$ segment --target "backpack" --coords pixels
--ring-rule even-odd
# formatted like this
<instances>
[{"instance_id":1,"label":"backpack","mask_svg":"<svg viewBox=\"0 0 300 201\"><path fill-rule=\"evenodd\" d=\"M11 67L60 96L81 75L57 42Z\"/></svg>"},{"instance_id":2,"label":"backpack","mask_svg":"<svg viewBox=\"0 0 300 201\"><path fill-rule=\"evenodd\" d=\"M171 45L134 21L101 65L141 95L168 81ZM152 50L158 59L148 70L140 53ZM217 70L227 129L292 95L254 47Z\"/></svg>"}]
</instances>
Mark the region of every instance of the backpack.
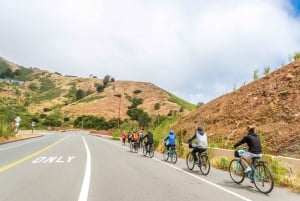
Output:
<instances>
[{"instance_id":1,"label":"backpack","mask_svg":"<svg viewBox=\"0 0 300 201\"><path fill-rule=\"evenodd\" d=\"M139 139L139 137L138 133L134 133L133 135L133 139L136 141L140 140Z\"/></svg>"}]
</instances>

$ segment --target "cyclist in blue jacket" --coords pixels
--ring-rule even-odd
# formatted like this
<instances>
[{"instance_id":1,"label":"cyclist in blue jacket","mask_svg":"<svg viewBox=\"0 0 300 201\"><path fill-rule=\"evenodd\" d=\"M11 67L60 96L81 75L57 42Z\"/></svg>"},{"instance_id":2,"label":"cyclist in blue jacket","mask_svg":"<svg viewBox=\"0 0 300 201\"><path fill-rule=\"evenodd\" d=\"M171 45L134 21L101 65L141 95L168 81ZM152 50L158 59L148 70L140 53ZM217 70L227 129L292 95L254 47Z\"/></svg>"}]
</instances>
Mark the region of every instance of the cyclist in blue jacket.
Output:
<instances>
[{"instance_id":1,"label":"cyclist in blue jacket","mask_svg":"<svg viewBox=\"0 0 300 201\"><path fill-rule=\"evenodd\" d=\"M164 140L165 144L167 148L168 151L170 147L174 147L175 149L175 143L176 137L173 130L170 130L168 135Z\"/></svg>"}]
</instances>

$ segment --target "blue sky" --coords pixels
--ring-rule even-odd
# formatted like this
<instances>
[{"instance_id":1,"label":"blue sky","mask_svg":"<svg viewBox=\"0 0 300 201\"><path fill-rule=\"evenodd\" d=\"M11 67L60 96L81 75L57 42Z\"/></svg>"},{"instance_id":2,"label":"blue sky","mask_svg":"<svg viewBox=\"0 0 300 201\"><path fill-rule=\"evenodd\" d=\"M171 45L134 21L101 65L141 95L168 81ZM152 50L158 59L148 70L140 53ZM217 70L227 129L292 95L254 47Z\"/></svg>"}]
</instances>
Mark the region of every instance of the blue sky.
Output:
<instances>
[{"instance_id":1,"label":"blue sky","mask_svg":"<svg viewBox=\"0 0 300 201\"><path fill-rule=\"evenodd\" d=\"M252 81L254 71L258 69L261 76L265 67L269 66L273 71L290 62L288 56L300 51L300 0L209 0L70 0L0 0L1 11L0 16L0 56L26 67L37 67L53 72L59 72L65 75L74 75L87 78L91 74L101 78L108 74L118 80L126 80L150 82L184 99L196 104L200 102L208 102L243 85Z\"/></svg>"}]
</instances>

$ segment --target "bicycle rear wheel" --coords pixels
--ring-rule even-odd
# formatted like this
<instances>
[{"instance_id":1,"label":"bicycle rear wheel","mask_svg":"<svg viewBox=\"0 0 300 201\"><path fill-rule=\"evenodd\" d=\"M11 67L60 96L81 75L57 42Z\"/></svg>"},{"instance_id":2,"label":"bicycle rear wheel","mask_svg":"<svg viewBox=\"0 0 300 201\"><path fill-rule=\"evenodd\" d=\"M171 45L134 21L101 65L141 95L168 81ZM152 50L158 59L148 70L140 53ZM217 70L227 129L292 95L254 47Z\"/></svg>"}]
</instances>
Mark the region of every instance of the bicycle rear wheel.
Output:
<instances>
[{"instance_id":1,"label":"bicycle rear wheel","mask_svg":"<svg viewBox=\"0 0 300 201\"><path fill-rule=\"evenodd\" d=\"M165 161L167 161L169 157L168 151L166 147L165 146L163 153L163 157Z\"/></svg>"},{"instance_id":2,"label":"bicycle rear wheel","mask_svg":"<svg viewBox=\"0 0 300 201\"><path fill-rule=\"evenodd\" d=\"M177 154L175 150L171 150L171 154L170 157L173 164L175 164L177 161Z\"/></svg>"},{"instance_id":3,"label":"bicycle rear wheel","mask_svg":"<svg viewBox=\"0 0 300 201\"><path fill-rule=\"evenodd\" d=\"M229 168L229 172L230 176L233 181L234 182L238 184L242 183L245 178L244 169L243 165L241 164L240 159L233 159L230 163Z\"/></svg>"},{"instance_id":4,"label":"bicycle rear wheel","mask_svg":"<svg viewBox=\"0 0 300 201\"><path fill-rule=\"evenodd\" d=\"M187 155L186 160L186 164L189 170L193 170L193 169L195 165L193 157L190 151Z\"/></svg>"},{"instance_id":5,"label":"bicycle rear wheel","mask_svg":"<svg viewBox=\"0 0 300 201\"><path fill-rule=\"evenodd\" d=\"M258 163L255 168L256 169L254 173L254 184L257 189L261 192L265 194L266 194L270 193L273 189L274 185L274 180L272 175L270 171L264 163Z\"/></svg>"},{"instance_id":6,"label":"bicycle rear wheel","mask_svg":"<svg viewBox=\"0 0 300 201\"><path fill-rule=\"evenodd\" d=\"M203 175L208 175L208 174L210 171L210 162L207 154L203 153L205 154L201 154L200 157L200 162L199 166L200 170Z\"/></svg>"}]
</instances>

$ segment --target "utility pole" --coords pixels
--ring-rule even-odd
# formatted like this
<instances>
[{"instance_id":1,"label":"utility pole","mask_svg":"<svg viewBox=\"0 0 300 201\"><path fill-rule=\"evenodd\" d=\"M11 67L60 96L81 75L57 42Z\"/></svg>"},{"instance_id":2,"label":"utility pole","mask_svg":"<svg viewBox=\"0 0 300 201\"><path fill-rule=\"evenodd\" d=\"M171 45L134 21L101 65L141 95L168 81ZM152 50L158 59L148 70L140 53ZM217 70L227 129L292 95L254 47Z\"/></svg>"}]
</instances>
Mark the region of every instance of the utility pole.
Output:
<instances>
[{"instance_id":1,"label":"utility pole","mask_svg":"<svg viewBox=\"0 0 300 201\"><path fill-rule=\"evenodd\" d=\"M119 102L118 115L118 130L120 127L120 113L121 103L121 99L122 95L120 94L116 94L113 96L119 97Z\"/></svg>"}]
</instances>

